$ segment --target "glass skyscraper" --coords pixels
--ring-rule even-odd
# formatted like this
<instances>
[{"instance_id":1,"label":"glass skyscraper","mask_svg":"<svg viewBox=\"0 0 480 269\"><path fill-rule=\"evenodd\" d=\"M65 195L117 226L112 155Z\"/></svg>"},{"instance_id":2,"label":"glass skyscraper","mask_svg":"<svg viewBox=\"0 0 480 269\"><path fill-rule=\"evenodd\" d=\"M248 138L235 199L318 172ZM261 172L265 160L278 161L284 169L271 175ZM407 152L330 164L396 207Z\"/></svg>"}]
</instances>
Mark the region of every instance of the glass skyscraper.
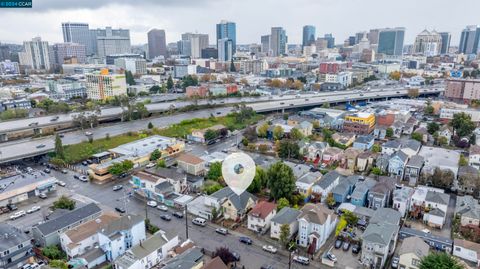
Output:
<instances>
[{"instance_id":1,"label":"glass skyscraper","mask_svg":"<svg viewBox=\"0 0 480 269\"><path fill-rule=\"evenodd\" d=\"M379 34L378 43L378 52L390 56L401 56L403 52L404 37L405 33L405 28L398 27L400 28L389 28L380 30Z\"/></svg>"},{"instance_id":2,"label":"glass skyscraper","mask_svg":"<svg viewBox=\"0 0 480 269\"><path fill-rule=\"evenodd\" d=\"M270 42L270 47L272 54L271 56L275 56L273 57L279 56L286 53L287 39L286 31L281 27L272 27L271 29Z\"/></svg>"},{"instance_id":3,"label":"glass skyscraper","mask_svg":"<svg viewBox=\"0 0 480 269\"><path fill-rule=\"evenodd\" d=\"M303 26L303 33L302 46L309 46L315 43L316 37L316 30L315 26L310 25L307 25Z\"/></svg>"},{"instance_id":4,"label":"glass skyscraper","mask_svg":"<svg viewBox=\"0 0 480 269\"><path fill-rule=\"evenodd\" d=\"M471 26L467 26L464 30L462 30L460 41L459 50L460 53L469 54L474 54L478 53L479 49L480 33L480 27L476 25L469 25Z\"/></svg>"},{"instance_id":5,"label":"glass skyscraper","mask_svg":"<svg viewBox=\"0 0 480 269\"><path fill-rule=\"evenodd\" d=\"M83 23L63 22L62 25L63 38L65 43L76 43L80 44L85 45L86 49L86 55L92 55L96 53L96 40L92 38L88 23Z\"/></svg>"},{"instance_id":6,"label":"glass skyscraper","mask_svg":"<svg viewBox=\"0 0 480 269\"><path fill-rule=\"evenodd\" d=\"M443 54L448 54L450 45L451 38L451 34L448 32L440 32L441 40L441 46L440 53Z\"/></svg>"},{"instance_id":7,"label":"glass skyscraper","mask_svg":"<svg viewBox=\"0 0 480 269\"><path fill-rule=\"evenodd\" d=\"M327 48L334 48L335 44L335 39L332 34L326 34L325 33L324 38L327 42Z\"/></svg>"},{"instance_id":8,"label":"glass skyscraper","mask_svg":"<svg viewBox=\"0 0 480 269\"><path fill-rule=\"evenodd\" d=\"M236 51L236 23L223 20L218 24L216 26L216 32L217 48L219 52L219 56L220 54L220 50L223 49L219 47L219 40L223 39L227 39L231 40L231 44L232 50L231 54L234 55ZM228 53L223 54L227 56Z\"/></svg>"}]
</instances>

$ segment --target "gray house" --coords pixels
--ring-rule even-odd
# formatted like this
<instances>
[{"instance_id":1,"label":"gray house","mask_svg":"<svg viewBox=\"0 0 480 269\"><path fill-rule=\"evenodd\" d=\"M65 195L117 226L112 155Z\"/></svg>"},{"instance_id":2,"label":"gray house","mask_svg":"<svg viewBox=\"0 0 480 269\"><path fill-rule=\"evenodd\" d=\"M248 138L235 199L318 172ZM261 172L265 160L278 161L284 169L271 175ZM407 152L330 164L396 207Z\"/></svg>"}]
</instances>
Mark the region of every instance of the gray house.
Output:
<instances>
[{"instance_id":1,"label":"gray house","mask_svg":"<svg viewBox=\"0 0 480 269\"><path fill-rule=\"evenodd\" d=\"M370 190L368 194L368 207L375 210L382 207L387 207L390 205L390 201L392 196L392 193L395 188L395 179L389 177L381 176L379 180Z\"/></svg>"},{"instance_id":2,"label":"gray house","mask_svg":"<svg viewBox=\"0 0 480 269\"><path fill-rule=\"evenodd\" d=\"M332 193L334 198L337 203L342 203L346 201L347 201L347 199L352 193L354 189L355 185L359 180L361 176L354 175L346 177L341 177L340 182L332 191Z\"/></svg>"},{"instance_id":3,"label":"gray house","mask_svg":"<svg viewBox=\"0 0 480 269\"><path fill-rule=\"evenodd\" d=\"M27 262L25 261L34 255L32 248L31 238L19 229L11 225L4 223L0 223L0 268L18 268Z\"/></svg>"},{"instance_id":4,"label":"gray house","mask_svg":"<svg viewBox=\"0 0 480 269\"><path fill-rule=\"evenodd\" d=\"M85 222L98 218L101 214L101 210L95 203L91 203L84 206L73 210L66 213L61 216L49 220L41 224L37 225L32 228L32 233L36 243L43 247L47 246L60 244L59 235L64 232L68 230L76 227Z\"/></svg>"},{"instance_id":5,"label":"gray house","mask_svg":"<svg viewBox=\"0 0 480 269\"><path fill-rule=\"evenodd\" d=\"M420 176L420 173L424 163L424 159L423 157L418 155L415 155L410 158L405 167L404 176L404 180L409 182L410 187L411 186L415 186Z\"/></svg>"},{"instance_id":6,"label":"gray house","mask_svg":"<svg viewBox=\"0 0 480 269\"><path fill-rule=\"evenodd\" d=\"M376 160L376 164L375 166L379 168L383 173L387 172L389 162L390 158L390 155L386 153L382 153Z\"/></svg>"}]
</instances>

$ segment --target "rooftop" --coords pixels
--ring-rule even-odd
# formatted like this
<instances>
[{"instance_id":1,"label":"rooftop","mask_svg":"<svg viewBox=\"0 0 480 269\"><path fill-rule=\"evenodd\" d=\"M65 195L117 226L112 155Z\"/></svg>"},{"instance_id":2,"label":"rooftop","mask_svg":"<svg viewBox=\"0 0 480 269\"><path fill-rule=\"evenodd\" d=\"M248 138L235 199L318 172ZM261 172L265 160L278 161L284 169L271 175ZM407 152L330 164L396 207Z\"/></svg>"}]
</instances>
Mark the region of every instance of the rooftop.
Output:
<instances>
[{"instance_id":1,"label":"rooftop","mask_svg":"<svg viewBox=\"0 0 480 269\"><path fill-rule=\"evenodd\" d=\"M287 207L283 207L271 220L271 221L279 224L289 224L295 221L300 214L301 212L298 210L293 208Z\"/></svg>"},{"instance_id":2,"label":"rooftop","mask_svg":"<svg viewBox=\"0 0 480 269\"><path fill-rule=\"evenodd\" d=\"M6 178L0 179L0 202L11 197L25 193L30 192L38 188L42 188L44 186L50 186L56 182L56 178L39 171L35 171L30 173L24 173Z\"/></svg>"},{"instance_id":3,"label":"rooftop","mask_svg":"<svg viewBox=\"0 0 480 269\"><path fill-rule=\"evenodd\" d=\"M399 255L401 255L411 253L415 254L420 259L429 254L429 249L430 248L428 244L424 242L424 240L418 237L414 236L412 236L404 239L399 250Z\"/></svg>"},{"instance_id":4,"label":"rooftop","mask_svg":"<svg viewBox=\"0 0 480 269\"><path fill-rule=\"evenodd\" d=\"M260 201L249 213L249 215L255 217L259 218L264 219L273 211L276 210L276 204L274 203L264 201Z\"/></svg>"},{"instance_id":5,"label":"rooftop","mask_svg":"<svg viewBox=\"0 0 480 269\"><path fill-rule=\"evenodd\" d=\"M121 217L112 212L106 212L97 218L98 219L91 220L72 229L65 232L65 235L69 237L73 244L80 242L96 233L100 228L115 220Z\"/></svg>"},{"instance_id":6,"label":"rooftop","mask_svg":"<svg viewBox=\"0 0 480 269\"><path fill-rule=\"evenodd\" d=\"M335 215L333 210L328 209L328 208L321 204L315 204L307 203L301 210L301 212L297 219L302 219L302 218L308 221L309 222L319 224L324 224L327 220L330 215L331 220L335 219L338 215Z\"/></svg>"},{"instance_id":7,"label":"rooftop","mask_svg":"<svg viewBox=\"0 0 480 269\"><path fill-rule=\"evenodd\" d=\"M0 223L0 252L3 252L3 250L9 249L27 241L30 241L31 239L29 236L22 231L16 227L6 223Z\"/></svg>"},{"instance_id":8,"label":"rooftop","mask_svg":"<svg viewBox=\"0 0 480 269\"><path fill-rule=\"evenodd\" d=\"M120 155L137 156L143 156L148 155L156 149L164 150L173 145L177 142L176 139L155 135L148 137L133 142L127 143L112 149L110 151Z\"/></svg>"},{"instance_id":9,"label":"rooftop","mask_svg":"<svg viewBox=\"0 0 480 269\"><path fill-rule=\"evenodd\" d=\"M177 161L185 162L186 163L195 165L200 164L204 162L204 160L197 156L192 154L186 153L182 153L177 157Z\"/></svg>"}]
</instances>

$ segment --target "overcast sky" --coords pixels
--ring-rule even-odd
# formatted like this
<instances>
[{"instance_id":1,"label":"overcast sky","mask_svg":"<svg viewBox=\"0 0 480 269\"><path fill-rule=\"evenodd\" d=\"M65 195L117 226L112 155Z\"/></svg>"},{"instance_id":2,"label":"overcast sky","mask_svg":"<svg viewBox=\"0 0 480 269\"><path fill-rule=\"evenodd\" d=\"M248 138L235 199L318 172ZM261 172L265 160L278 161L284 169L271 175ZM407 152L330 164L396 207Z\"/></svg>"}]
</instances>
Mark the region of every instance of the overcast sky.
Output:
<instances>
[{"instance_id":1,"label":"overcast sky","mask_svg":"<svg viewBox=\"0 0 480 269\"><path fill-rule=\"evenodd\" d=\"M413 43L415 36L425 28L440 31L448 31L452 33L452 45L457 46L461 30L467 25L480 24L480 0L462 0L458 1L444 0L33 0L33 9L0 9L0 42L11 42L20 43L35 36L40 36L51 43L62 42L61 22L88 22L91 28L110 26L130 29L132 45L146 43L146 32L152 28L166 29L167 42L175 42L180 39L180 33L189 32L209 33L210 37L210 44L214 44L215 24L224 18L237 23L237 44L260 43L260 36L269 33L272 26L281 26L286 29L290 44L301 43L302 26L307 24L316 25L317 36L332 32L338 44L356 32L376 28L406 26L406 44Z\"/></svg>"}]
</instances>

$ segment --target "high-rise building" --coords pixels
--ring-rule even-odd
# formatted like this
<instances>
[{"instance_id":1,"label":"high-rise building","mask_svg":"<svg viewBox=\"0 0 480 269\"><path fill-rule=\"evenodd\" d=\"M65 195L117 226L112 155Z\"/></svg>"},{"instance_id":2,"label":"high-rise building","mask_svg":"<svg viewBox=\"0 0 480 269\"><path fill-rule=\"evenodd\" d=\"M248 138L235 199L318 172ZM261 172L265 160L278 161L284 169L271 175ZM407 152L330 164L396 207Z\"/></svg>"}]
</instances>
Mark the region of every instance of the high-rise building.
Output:
<instances>
[{"instance_id":1,"label":"high-rise building","mask_svg":"<svg viewBox=\"0 0 480 269\"><path fill-rule=\"evenodd\" d=\"M440 32L441 40L441 48L440 53L443 54L448 54L450 46L451 36L452 35L448 32Z\"/></svg>"},{"instance_id":2,"label":"high-rise building","mask_svg":"<svg viewBox=\"0 0 480 269\"><path fill-rule=\"evenodd\" d=\"M232 60L233 56L233 41L230 39L228 38L218 39L218 60L221 61L227 62Z\"/></svg>"},{"instance_id":3,"label":"high-rise building","mask_svg":"<svg viewBox=\"0 0 480 269\"><path fill-rule=\"evenodd\" d=\"M262 36L261 37L261 50L265 55L269 55L270 53L270 35L264 35Z\"/></svg>"},{"instance_id":4,"label":"high-rise building","mask_svg":"<svg viewBox=\"0 0 480 269\"><path fill-rule=\"evenodd\" d=\"M190 33L185 33L183 34L182 35L182 40L189 40L190 42L190 50L191 48L190 56L193 58L201 58L201 51L209 46L209 38L208 34Z\"/></svg>"},{"instance_id":5,"label":"high-rise building","mask_svg":"<svg viewBox=\"0 0 480 269\"><path fill-rule=\"evenodd\" d=\"M24 52L21 53L20 60L20 64L28 67L35 70L48 70L53 66L51 66L49 46L47 41L42 41L40 37L36 37L29 41L24 41Z\"/></svg>"},{"instance_id":6,"label":"high-rise building","mask_svg":"<svg viewBox=\"0 0 480 269\"><path fill-rule=\"evenodd\" d=\"M209 48L202 49L202 53L201 58L206 59L211 59L209 58L217 59L218 57L218 50L215 48L207 47Z\"/></svg>"},{"instance_id":7,"label":"high-rise building","mask_svg":"<svg viewBox=\"0 0 480 269\"><path fill-rule=\"evenodd\" d=\"M192 52L191 45L191 41L189 40L179 40L177 43L178 54L186 56L191 56L191 50Z\"/></svg>"},{"instance_id":8,"label":"high-rise building","mask_svg":"<svg viewBox=\"0 0 480 269\"><path fill-rule=\"evenodd\" d=\"M307 25L303 26L303 33L302 46L309 46L315 43L316 37L316 30L315 26L311 25Z\"/></svg>"},{"instance_id":9,"label":"high-rise building","mask_svg":"<svg viewBox=\"0 0 480 269\"><path fill-rule=\"evenodd\" d=\"M147 74L147 67L146 60L142 58L118 58L114 60L115 67L116 66L124 70L129 71L133 74L136 75L143 75Z\"/></svg>"},{"instance_id":10,"label":"high-rise building","mask_svg":"<svg viewBox=\"0 0 480 269\"><path fill-rule=\"evenodd\" d=\"M57 43L52 46L53 54L53 59L54 63L58 66L62 65L66 59L71 59L75 58L74 62L82 64L86 62L86 46L82 44L74 43Z\"/></svg>"},{"instance_id":11,"label":"high-rise building","mask_svg":"<svg viewBox=\"0 0 480 269\"><path fill-rule=\"evenodd\" d=\"M323 38L327 40L327 48L334 48L335 44L335 39L332 34L325 34Z\"/></svg>"},{"instance_id":12,"label":"high-rise building","mask_svg":"<svg viewBox=\"0 0 480 269\"><path fill-rule=\"evenodd\" d=\"M440 54L440 52L442 44L442 39L440 35L435 31L431 31L431 32L425 29L424 31L417 35L413 48L413 53L418 54L422 54L425 56L435 56Z\"/></svg>"},{"instance_id":13,"label":"high-rise building","mask_svg":"<svg viewBox=\"0 0 480 269\"><path fill-rule=\"evenodd\" d=\"M355 34L355 44L361 43L360 42L363 38L367 38L367 32L359 32Z\"/></svg>"},{"instance_id":14,"label":"high-rise building","mask_svg":"<svg viewBox=\"0 0 480 269\"><path fill-rule=\"evenodd\" d=\"M460 41L459 50L460 53L469 54L477 54L479 51L480 31L480 27L477 25L469 25L471 26L467 26L464 30L462 30Z\"/></svg>"},{"instance_id":15,"label":"high-rise building","mask_svg":"<svg viewBox=\"0 0 480 269\"><path fill-rule=\"evenodd\" d=\"M389 56L401 56L403 51L404 38L405 32L405 28L401 27L393 28L380 29L379 32L378 43L378 47L377 52Z\"/></svg>"},{"instance_id":16,"label":"high-rise building","mask_svg":"<svg viewBox=\"0 0 480 269\"><path fill-rule=\"evenodd\" d=\"M272 56L276 57L286 53L286 49L288 40L287 38L286 31L281 27L272 27L271 29L270 42L270 47L272 54Z\"/></svg>"},{"instance_id":17,"label":"high-rise building","mask_svg":"<svg viewBox=\"0 0 480 269\"><path fill-rule=\"evenodd\" d=\"M64 22L62 25L63 39L65 43L74 43L81 44L85 46L87 55L92 55L96 53L96 39L92 38L92 34L87 23Z\"/></svg>"},{"instance_id":18,"label":"high-rise building","mask_svg":"<svg viewBox=\"0 0 480 269\"><path fill-rule=\"evenodd\" d=\"M91 30L93 34L96 38L97 44L97 56L104 58L109 55L116 54L131 53L130 34L128 29L113 29L110 27L106 27L105 29L101 29Z\"/></svg>"},{"instance_id":19,"label":"high-rise building","mask_svg":"<svg viewBox=\"0 0 480 269\"><path fill-rule=\"evenodd\" d=\"M167 56L166 38L165 31L163 30L157 29L153 29L148 32L148 48L149 58L152 59L159 56Z\"/></svg>"},{"instance_id":20,"label":"high-rise building","mask_svg":"<svg viewBox=\"0 0 480 269\"><path fill-rule=\"evenodd\" d=\"M89 99L96 100L104 100L110 97L122 95L126 95L127 91L126 78L124 74L110 74L107 69L104 69L99 72L89 73L91 74L86 74L86 79L87 95Z\"/></svg>"},{"instance_id":21,"label":"high-rise building","mask_svg":"<svg viewBox=\"0 0 480 269\"><path fill-rule=\"evenodd\" d=\"M220 52L219 41L220 39L224 39L226 38L231 40L232 48L232 54L233 56L236 52L236 23L223 20L218 24L216 26L216 33L217 47L220 56Z\"/></svg>"},{"instance_id":22,"label":"high-rise building","mask_svg":"<svg viewBox=\"0 0 480 269\"><path fill-rule=\"evenodd\" d=\"M378 44L379 36L379 29L371 29L367 35L367 37L370 42L370 44L375 45L373 44Z\"/></svg>"}]
</instances>

